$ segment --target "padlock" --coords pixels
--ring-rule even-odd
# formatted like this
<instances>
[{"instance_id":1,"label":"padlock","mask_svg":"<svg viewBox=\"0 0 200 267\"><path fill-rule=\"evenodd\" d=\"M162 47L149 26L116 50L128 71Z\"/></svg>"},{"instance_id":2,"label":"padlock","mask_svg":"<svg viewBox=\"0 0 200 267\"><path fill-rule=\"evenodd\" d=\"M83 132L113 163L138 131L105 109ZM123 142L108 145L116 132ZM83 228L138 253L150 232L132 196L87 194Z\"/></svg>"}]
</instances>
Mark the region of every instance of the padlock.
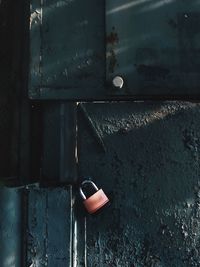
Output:
<instances>
[{"instance_id":1,"label":"padlock","mask_svg":"<svg viewBox=\"0 0 200 267\"><path fill-rule=\"evenodd\" d=\"M97 211L101 208L107 203L109 202L109 200L107 196L105 194L102 189L98 189L98 188L94 182L90 180L86 180L84 181L83 181L79 189L81 197L84 199L83 203L87 211L91 214L95 213ZM87 198L86 197L84 193L83 194L82 186L86 184L90 184L96 191L94 194Z\"/></svg>"}]
</instances>

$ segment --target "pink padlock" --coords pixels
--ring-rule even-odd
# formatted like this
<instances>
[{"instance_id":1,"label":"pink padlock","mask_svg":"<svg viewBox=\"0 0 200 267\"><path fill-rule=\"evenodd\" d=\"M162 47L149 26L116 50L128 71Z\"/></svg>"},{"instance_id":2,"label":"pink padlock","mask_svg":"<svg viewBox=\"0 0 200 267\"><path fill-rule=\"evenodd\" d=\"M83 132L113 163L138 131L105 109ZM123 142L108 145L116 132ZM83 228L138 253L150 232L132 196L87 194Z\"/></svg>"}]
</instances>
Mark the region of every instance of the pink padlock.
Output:
<instances>
[{"instance_id":1,"label":"pink padlock","mask_svg":"<svg viewBox=\"0 0 200 267\"><path fill-rule=\"evenodd\" d=\"M84 180L86 181L83 181L79 189L81 197L84 199L83 203L87 211L91 214L95 213L97 211L101 208L107 203L109 202L109 200L107 196L105 194L102 189L98 189L98 188L95 183L89 180ZM96 191L94 194L87 198L86 197L84 193L83 194L82 186L86 184L90 184Z\"/></svg>"}]
</instances>

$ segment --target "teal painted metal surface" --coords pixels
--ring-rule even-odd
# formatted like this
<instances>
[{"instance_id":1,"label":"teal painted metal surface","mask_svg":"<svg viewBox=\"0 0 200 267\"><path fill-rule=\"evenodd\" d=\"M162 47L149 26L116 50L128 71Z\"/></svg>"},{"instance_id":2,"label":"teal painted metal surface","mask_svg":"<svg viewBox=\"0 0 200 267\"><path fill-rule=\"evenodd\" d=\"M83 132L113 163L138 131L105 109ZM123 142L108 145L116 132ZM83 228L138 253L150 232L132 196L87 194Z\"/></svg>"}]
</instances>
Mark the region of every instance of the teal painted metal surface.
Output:
<instances>
[{"instance_id":1,"label":"teal painted metal surface","mask_svg":"<svg viewBox=\"0 0 200 267\"><path fill-rule=\"evenodd\" d=\"M195 97L200 95L198 85L200 83L199 72L200 63L199 58L199 26L200 22L198 1L187 2L183 1L114 1L110 0L105 2L97 0L93 1L68 0L62 1L45 1L31 0L30 27L30 57L29 94L30 99L68 99L72 100L111 99L115 97L137 98L176 97ZM124 87L120 90L115 90L112 85L112 79L119 74L124 80ZM104 21L106 16L106 26Z\"/></svg>"},{"instance_id":2,"label":"teal painted metal surface","mask_svg":"<svg viewBox=\"0 0 200 267\"><path fill-rule=\"evenodd\" d=\"M108 0L106 3L106 23L107 45L107 82L111 84L113 78L117 75L122 76L124 80L124 86L121 90L110 92L115 95L123 95L146 96L152 97L157 95L164 96L199 95L199 88L200 80L199 69L200 65L199 54L200 48L199 44L200 32L199 28L200 22L200 11L198 1L184 1L180 0L176 1L171 0L167 1L153 1L149 0L139 1Z\"/></svg>"},{"instance_id":3,"label":"teal painted metal surface","mask_svg":"<svg viewBox=\"0 0 200 267\"><path fill-rule=\"evenodd\" d=\"M30 185L25 188L10 188L2 187L0 190L0 205L1 209L0 230L0 266L3 267L43 267L45 266L52 267L61 266L59 267L72 266L72 219L72 204L73 206L72 190L71 186L64 188L45 189L40 188L36 185Z\"/></svg>"},{"instance_id":4,"label":"teal painted metal surface","mask_svg":"<svg viewBox=\"0 0 200 267\"><path fill-rule=\"evenodd\" d=\"M27 234L27 242L26 247L27 257L25 266L34 266L41 267L45 266L52 267L61 266L59 267L71 266L72 240L72 200L71 187L67 187L66 189L62 188L50 189L30 189L27 193Z\"/></svg>"},{"instance_id":5,"label":"teal painted metal surface","mask_svg":"<svg viewBox=\"0 0 200 267\"><path fill-rule=\"evenodd\" d=\"M119 103L85 104L84 106L93 122L107 149L105 153L99 149L99 145L81 115L78 121L78 152L80 177L90 177L105 190L111 201L111 205L96 216L87 216L85 225L81 219L79 225L83 232L79 238L87 241L80 255L84 263L78 265L92 267L98 266L127 267L133 266L180 267L191 267L200 265L199 248L199 228L200 224L199 201L200 113L200 104L184 102L159 102L155 103L140 102L136 103ZM79 218L81 213L79 205Z\"/></svg>"},{"instance_id":6,"label":"teal painted metal surface","mask_svg":"<svg viewBox=\"0 0 200 267\"><path fill-rule=\"evenodd\" d=\"M0 196L1 211L0 232L2 243L0 242L0 262L3 267L15 261L16 266L41 267L45 266L102 267L112 266L123 267L196 267L200 266L199 253L199 236L200 216L199 212L200 194L199 169L200 127L200 104L185 102L140 102L79 104L78 127L78 147L76 147L76 137L75 104L60 102L33 103L27 100L25 85L22 93L19 89L20 105L15 107L14 126L7 127L9 120L4 115L11 105L5 101L3 95L8 91L3 90L0 106L2 113L0 128L5 135L12 128L12 134L16 133L12 145L10 134L2 144L3 153L10 145L13 155L12 171L25 183L30 182L33 178L48 186L58 186L62 183L71 184L63 188L26 188L19 193L19 189L2 189ZM169 34L174 40L178 36L172 32L178 31L184 55L180 62L180 70L188 75L198 70L198 27L199 22L198 9L194 8L198 1L188 2L185 10L173 20L171 15L184 5L184 1L153 1L136 1L123 3L122 11L108 14L110 0L106 2L107 12L102 1L82 1L78 0L54 1L43 1L31 0L31 52L29 96L34 99L57 99L61 98L70 100L85 99L112 99L113 96L134 95L136 89L131 85L132 77L124 78L124 87L121 91L108 90L114 74L123 75L117 70L125 63L122 56L131 61L134 53L126 54L119 45L124 44L123 33L127 21L120 18L128 9L130 13L147 5L154 13L156 19L162 3L167 4L162 13L169 12L162 34ZM73 174L75 165L78 165L80 178L91 176L97 184L103 188L111 200L111 205L96 216L89 216L85 212L75 186L76 178ZM139 74L151 85L164 80L163 76L156 77L158 69L152 68L147 73L146 64L154 60L155 53L145 47L138 55L136 64L140 63ZM107 58L108 68L116 63L113 74L109 74L107 89L105 73L106 65L105 59L104 14L113 19L107 20L107 47L117 53L115 59ZM191 94L195 93L196 75L191 85ZM160 95L161 90L154 86L152 93ZM124 27L112 25L113 20ZM136 92L147 96L146 90ZM75 158L75 147L79 157ZM140 27L145 28L142 20ZM152 28L148 25L150 30L154 30L152 21ZM168 45L175 44L169 40ZM131 39L130 44L136 45ZM7 155L4 160L11 158ZM14 69L18 70L17 63ZM15 75L20 76L20 71ZM163 47L163 41L159 45Z\"/></svg>"},{"instance_id":7,"label":"teal painted metal surface","mask_svg":"<svg viewBox=\"0 0 200 267\"><path fill-rule=\"evenodd\" d=\"M104 24L104 3L100 0L90 1L92 0L83 1L79 0L49 1L45 1L31 0L30 31L30 51L31 55L29 93L29 97L35 99L57 99L61 98L70 99L75 99L98 98L104 96L104 89L105 75L104 67L105 63Z\"/></svg>"},{"instance_id":8,"label":"teal painted metal surface","mask_svg":"<svg viewBox=\"0 0 200 267\"><path fill-rule=\"evenodd\" d=\"M22 201L21 190L13 188L0 188L0 207L1 211L0 216L0 267L21 267L23 263L22 262L22 236L23 238L22 231Z\"/></svg>"}]
</instances>

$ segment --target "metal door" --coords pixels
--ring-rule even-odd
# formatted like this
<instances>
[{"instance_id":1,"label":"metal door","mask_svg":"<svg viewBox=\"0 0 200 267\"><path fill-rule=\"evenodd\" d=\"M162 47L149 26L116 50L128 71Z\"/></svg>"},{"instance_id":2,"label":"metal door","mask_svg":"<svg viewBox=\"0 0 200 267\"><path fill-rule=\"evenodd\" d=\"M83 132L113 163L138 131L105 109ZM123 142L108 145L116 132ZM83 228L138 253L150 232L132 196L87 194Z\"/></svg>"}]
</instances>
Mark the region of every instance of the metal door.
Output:
<instances>
[{"instance_id":1,"label":"metal door","mask_svg":"<svg viewBox=\"0 0 200 267\"><path fill-rule=\"evenodd\" d=\"M13 73L25 79L17 85L17 97L14 96L16 121L11 128L16 133L13 141L10 134L2 147L3 155L10 143L14 146L11 164L5 168L8 176L16 176L19 188L1 189L0 200L1 209L0 232L2 241L0 245L0 262L3 267L19 266L40 267L46 266L73 267L191 267L200 265L199 255L200 197L199 164L200 132L200 104L190 102L148 102L143 99L172 98L194 98L199 95L199 1L139 0L128 1L114 0L66 0L62 1L50 0L31 0L30 15L27 1L21 0L15 16L30 19L30 27L20 35L30 32L30 59L26 40L25 45L17 48L15 54L25 63L20 72L15 61ZM110 205L95 216L90 216L85 213L78 191L79 182L88 177L94 180L98 186L102 187L110 199ZM7 109L10 104L1 100L1 110ZM34 181L38 183L32 186L23 185ZM8 171L9 166L13 166L14 174ZM18 38L19 26L14 40ZM1 129L5 129L2 118ZM120 77L115 84L116 75Z\"/></svg>"}]
</instances>

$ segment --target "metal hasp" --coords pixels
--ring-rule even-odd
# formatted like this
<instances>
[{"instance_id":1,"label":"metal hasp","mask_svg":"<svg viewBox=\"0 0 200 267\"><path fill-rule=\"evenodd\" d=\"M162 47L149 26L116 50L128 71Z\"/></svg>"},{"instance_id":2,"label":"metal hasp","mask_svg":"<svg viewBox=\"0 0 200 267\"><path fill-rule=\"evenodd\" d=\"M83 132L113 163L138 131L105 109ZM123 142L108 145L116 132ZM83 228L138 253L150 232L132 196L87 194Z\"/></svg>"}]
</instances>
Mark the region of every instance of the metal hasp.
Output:
<instances>
[{"instance_id":1,"label":"metal hasp","mask_svg":"<svg viewBox=\"0 0 200 267\"><path fill-rule=\"evenodd\" d=\"M119 91L112 90L111 94L139 96L151 96L159 95L166 96L199 95L200 73L200 6L198 1L166 0L159 1L143 0L139 1L135 0L106 0L106 30L107 52L106 56L107 74L107 83L112 85L112 81L115 76L122 76L126 82L126 87Z\"/></svg>"}]
</instances>

